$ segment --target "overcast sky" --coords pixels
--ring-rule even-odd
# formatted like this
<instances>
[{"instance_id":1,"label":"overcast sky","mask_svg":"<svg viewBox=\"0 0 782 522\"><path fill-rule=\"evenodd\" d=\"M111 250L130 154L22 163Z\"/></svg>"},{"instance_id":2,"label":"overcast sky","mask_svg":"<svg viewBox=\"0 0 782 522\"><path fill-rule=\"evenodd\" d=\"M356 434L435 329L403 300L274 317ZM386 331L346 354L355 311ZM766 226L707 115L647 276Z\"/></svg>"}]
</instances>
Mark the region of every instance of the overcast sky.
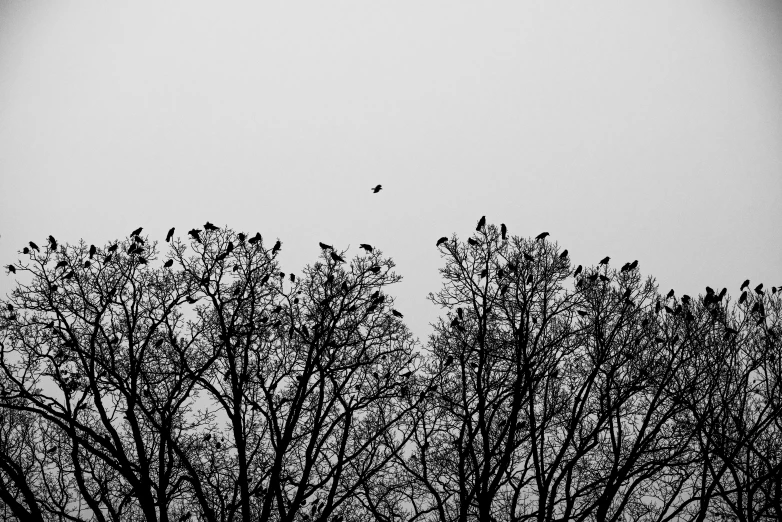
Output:
<instances>
[{"instance_id":1,"label":"overcast sky","mask_svg":"<svg viewBox=\"0 0 782 522\"><path fill-rule=\"evenodd\" d=\"M782 286L782 1L527 2L128 2L0 0L0 264L14 262L25 243L53 234L62 242L104 243L140 227L160 242L171 225L181 234L208 221L283 241L282 266L289 273L317 260L319 240L359 253L358 244L366 241L394 258L405 281L396 288L397 304L415 333L424 338L439 311L424 298L439 287L437 237L456 233L466 240L481 215L523 237L549 231L577 264L593 265L608 254L616 266L637 258L643 273L654 275L662 288L695 295L707 285L736 292L744 279ZM10 291L14 279L2 272L0 295ZM379 183L385 189L375 196L369 188Z\"/></svg>"}]
</instances>

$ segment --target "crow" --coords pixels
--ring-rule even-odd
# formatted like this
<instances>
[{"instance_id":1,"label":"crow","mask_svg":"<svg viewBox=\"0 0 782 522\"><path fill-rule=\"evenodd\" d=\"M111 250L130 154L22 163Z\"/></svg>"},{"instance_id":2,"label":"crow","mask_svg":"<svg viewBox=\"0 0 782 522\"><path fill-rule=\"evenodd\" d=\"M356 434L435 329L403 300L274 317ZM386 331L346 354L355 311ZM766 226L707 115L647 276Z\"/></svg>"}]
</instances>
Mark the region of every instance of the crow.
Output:
<instances>
[{"instance_id":1,"label":"crow","mask_svg":"<svg viewBox=\"0 0 782 522\"><path fill-rule=\"evenodd\" d=\"M625 272L629 270L630 263L628 262L621 267L620 272Z\"/></svg>"},{"instance_id":2,"label":"crow","mask_svg":"<svg viewBox=\"0 0 782 522\"><path fill-rule=\"evenodd\" d=\"M91 245L89 249L89 257L91 260L94 256L96 252L96 248L95 245Z\"/></svg>"},{"instance_id":3,"label":"crow","mask_svg":"<svg viewBox=\"0 0 782 522\"><path fill-rule=\"evenodd\" d=\"M195 304L200 298L199 299L195 299L192 297L187 295L186 300L189 304Z\"/></svg>"},{"instance_id":4,"label":"crow","mask_svg":"<svg viewBox=\"0 0 782 522\"><path fill-rule=\"evenodd\" d=\"M602 265L606 265L609 263L610 259L611 258L607 256L601 260L599 264Z\"/></svg>"},{"instance_id":5,"label":"crow","mask_svg":"<svg viewBox=\"0 0 782 522\"><path fill-rule=\"evenodd\" d=\"M378 193L381 189L382 191L382 185L379 184L374 187L375 188L370 189L374 192L372 193Z\"/></svg>"},{"instance_id":6,"label":"crow","mask_svg":"<svg viewBox=\"0 0 782 522\"><path fill-rule=\"evenodd\" d=\"M631 264L630 263L629 270L634 270L638 265L638 260L634 260Z\"/></svg>"},{"instance_id":7,"label":"crow","mask_svg":"<svg viewBox=\"0 0 782 522\"><path fill-rule=\"evenodd\" d=\"M280 250L281 246L281 243L278 239L272 249L272 255L274 255Z\"/></svg>"},{"instance_id":8,"label":"crow","mask_svg":"<svg viewBox=\"0 0 782 522\"><path fill-rule=\"evenodd\" d=\"M333 250L333 246L326 244L322 242L319 242L319 245L321 249L326 250Z\"/></svg>"},{"instance_id":9,"label":"crow","mask_svg":"<svg viewBox=\"0 0 782 522\"><path fill-rule=\"evenodd\" d=\"M50 245L50 249L53 251L57 249L57 245L58 245L56 240L51 234L50 236L49 234L48 239Z\"/></svg>"},{"instance_id":10,"label":"crow","mask_svg":"<svg viewBox=\"0 0 782 522\"><path fill-rule=\"evenodd\" d=\"M60 268L65 267L68 265L67 261L63 261L65 260L58 262L55 267L55 269L59 269Z\"/></svg>"},{"instance_id":11,"label":"crow","mask_svg":"<svg viewBox=\"0 0 782 522\"><path fill-rule=\"evenodd\" d=\"M602 274L600 274L599 277L601 281L606 282L610 281L610 278Z\"/></svg>"},{"instance_id":12,"label":"crow","mask_svg":"<svg viewBox=\"0 0 782 522\"><path fill-rule=\"evenodd\" d=\"M576 269L574 273L574 277L576 277L581 273L583 269L582 265L579 265Z\"/></svg>"},{"instance_id":13,"label":"crow","mask_svg":"<svg viewBox=\"0 0 782 522\"><path fill-rule=\"evenodd\" d=\"M171 227L173 228L170 228L166 236L165 241L169 243L172 238L175 230L175 227Z\"/></svg>"},{"instance_id":14,"label":"crow","mask_svg":"<svg viewBox=\"0 0 782 522\"><path fill-rule=\"evenodd\" d=\"M139 236L139 235L143 229L143 227L139 227L139 228L133 231L130 235L130 237L132 237Z\"/></svg>"},{"instance_id":15,"label":"crow","mask_svg":"<svg viewBox=\"0 0 782 522\"><path fill-rule=\"evenodd\" d=\"M118 243L114 243L116 244L112 245L108 248L108 252L112 253L116 251L118 247Z\"/></svg>"},{"instance_id":16,"label":"crow","mask_svg":"<svg viewBox=\"0 0 782 522\"><path fill-rule=\"evenodd\" d=\"M345 262L344 258L343 258L332 251L330 255L333 261L341 263Z\"/></svg>"},{"instance_id":17,"label":"crow","mask_svg":"<svg viewBox=\"0 0 782 522\"><path fill-rule=\"evenodd\" d=\"M371 245L367 244L360 244L360 248L362 248L366 250L366 252L371 253L373 252L373 248Z\"/></svg>"},{"instance_id":18,"label":"crow","mask_svg":"<svg viewBox=\"0 0 782 522\"><path fill-rule=\"evenodd\" d=\"M671 289L666 296L666 300L667 299L673 298L675 293L673 289Z\"/></svg>"},{"instance_id":19,"label":"crow","mask_svg":"<svg viewBox=\"0 0 782 522\"><path fill-rule=\"evenodd\" d=\"M480 274L480 279L487 277L488 273L488 269L483 269Z\"/></svg>"},{"instance_id":20,"label":"crow","mask_svg":"<svg viewBox=\"0 0 782 522\"><path fill-rule=\"evenodd\" d=\"M480 231L485 225L486 220L485 217L486 216L482 216L478 222L477 224L476 231Z\"/></svg>"},{"instance_id":21,"label":"crow","mask_svg":"<svg viewBox=\"0 0 782 522\"><path fill-rule=\"evenodd\" d=\"M454 357L451 355L450 355L446 358L445 365L448 366L454 362Z\"/></svg>"},{"instance_id":22,"label":"crow","mask_svg":"<svg viewBox=\"0 0 782 522\"><path fill-rule=\"evenodd\" d=\"M173 259L169 259L164 263L164 267L166 268L170 268L173 264Z\"/></svg>"},{"instance_id":23,"label":"crow","mask_svg":"<svg viewBox=\"0 0 782 522\"><path fill-rule=\"evenodd\" d=\"M403 314L400 312L394 309L392 309L392 314L396 317L403 318Z\"/></svg>"},{"instance_id":24,"label":"crow","mask_svg":"<svg viewBox=\"0 0 782 522\"><path fill-rule=\"evenodd\" d=\"M501 234L502 240L506 240L507 232L507 228L505 224L503 222L501 225Z\"/></svg>"},{"instance_id":25,"label":"crow","mask_svg":"<svg viewBox=\"0 0 782 522\"><path fill-rule=\"evenodd\" d=\"M754 292L755 290L756 294L761 295L762 293L763 283L762 283L755 287Z\"/></svg>"},{"instance_id":26,"label":"crow","mask_svg":"<svg viewBox=\"0 0 782 522\"><path fill-rule=\"evenodd\" d=\"M248 244L249 242L252 246L253 245L259 242L262 238L259 232L257 232L253 237L248 240Z\"/></svg>"},{"instance_id":27,"label":"crow","mask_svg":"<svg viewBox=\"0 0 782 522\"><path fill-rule=\"evenodd\" d=\"M563 260L567 258L568 256L568 250L566 249L560 254L559 258Z\"/></svg>"},{"instance_id":28,"label":"crow","mask_svg":"<svg viewBox=\"0 0 782 522\"><path fill-rule=\"evenodd\" d=\"M526 284L531 284L533 281L533 276L530 274L527 279L526 282Z\"/></svg>"},{"instance_id":29,"label":"crow","mask_svg":"<svg viewBox=\"0 0 782 522\"><path fill-rule=\"evenodd\" d=\"M295 282L295 274L291 273L290 276L290 280L291 282Z\"/></svg>"},{"instance_id":30,"label":"crow","mask_svg":"<svg viewBox=\"0 0 782 522\"><path fill-rule=\"evenodd\" d=\"M542 233L537 236L536 235L536 240L544 240L547 236L551 235L547 232L542 232Z\"/></svg>"},{"instance_id":31,"label":"crow","mask_svg":"<svg viewBox=\"0 0 782 522\"><path fill-rule=\"evenodd\" d=\"M207 231L214 231L218 230L218 227L207 221L204 226L204 229Z\"/></svg>"},{"instance_id":32,"label":"crow","mask_svg":"<svg viewBox=\"0 0 782 522\"><path fill-rule=\"evenodd\" d=\"M438 247L448 241L448 238L446 237L442 237L436 242L436 246Z\"/></svg>"},{"instance_id":33,"label":"crow","mask_svg":"<svg viewBox=\"0 0 782 522\"><path fill-rule=\"evenodd\" d=\"M380 266L375 265L371 267L370 266L369 270L374 273L376 274L380 272L381 268Z\"/></svg>"},{"instance_id":34,"label":"crow","mask_svg":"<svg viewBox=\"0 0 782 522\"><path fill-rule=\"evenodd\" d=\"M267 274L261 279L260 284L263 285L269 280L270 276L271 275Z\"/></svg>"},{"instance_id":35,"label":"crow","mask_svg":"<svg viewBox=\"0 0 782 522\"><path fill-rule=\"evenodd\" d=\"M200 236L201 229L191 229L188 233L189 235L199 243L202 243Z\"/></svg>"},{"instance_id":36,"label":"crow","mask_svg":"<svg viewBox=\"0 0 782 522\"><path fill-rule=\"evenodd\" d=\"M40 251L38 245L31 241L29 243L30 248L36 251Z\"/></svg>"},{"instance_id":37,"label":"crow","mask_svg":"<svg viewBox=\"0 0 782 522\"><path fill-rule=\"evenodd\" d=\"M472 238L468 238L468 244L474 247L478 245L478 241Z\"/></svg>"},{"instance_id":38,"label":"crow","mask_svg":"<svg viewBox=\"0 0 782 522\"><path fill-rule=\"evenodd\" d=\"M744 290L744 288L748 287L750 283L750 282L749 278L742 283L742 284L740 288L740 291Z\"/></svg>"}]
</instances>

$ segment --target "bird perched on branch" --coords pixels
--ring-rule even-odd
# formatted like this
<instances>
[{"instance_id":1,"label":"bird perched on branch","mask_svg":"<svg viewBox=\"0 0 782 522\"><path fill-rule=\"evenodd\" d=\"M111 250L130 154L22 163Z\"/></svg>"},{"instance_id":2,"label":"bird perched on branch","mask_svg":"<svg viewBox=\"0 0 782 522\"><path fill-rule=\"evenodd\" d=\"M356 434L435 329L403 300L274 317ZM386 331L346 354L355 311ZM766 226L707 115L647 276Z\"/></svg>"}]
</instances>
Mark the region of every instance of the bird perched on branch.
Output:
<instances>
[{"instance_id":1,"label":"bird perched on branch","mask_svg":"<svg viewBox=\"0 0 782 522\"><path fill-rule=\"evenodd\" d=\"M330 255L333 261L341 263L345 262L344 258L343 258L334 252L332 251Z\"/></svg>"},{"instance_id":2,"label":"bird perched on branch","mask_svg":"<svg viewBox=\"0 0 782 522\"><path fill-rule=\"evenodd\" d=\"M197 241L197 242L202 243L200 236L201 229L191 229L188 233L191 237Z\"/></svg>"},{"instance_id":3,"label":"bird perched on branch","mask_svg":"<svg viewBox=\"0 0 782 522\"><path fill-rule=\"evenodd\" d=\"M609 263L610 259L611 258L607 256L601 260L599 264L602 265L606 265Z\"/></svg>"},{"instance_id":4,"label":"bird perched on branch","mask_svg":"<svg viewBox=\"0 0 782 522\"><path fill-rule=\"evenodd\" d=\"M436 242L436 246L438 247L448 241L448 238L446 237L442 237Z\"/></svg>"},{"instance_id":5,"label":"bird perched on branch","mask_svg":"<svg viewBox=\"0 0 782 522\"><path fill-rule=\"evenodd\" d=\"M139 236L139 235L143 229L143 227L139 227L130 234L130 237L135 237Z\"/></svg>"},{"instance_id":6,"label":"bird perched on branch","mask_svg":"<svg viewBox=\"0 0 782 522\"><path fill-rule=\"evenodd\" d=\"M218 227L217 227L210 222L207 221L204 226L204 229L207 231L214 231L218 230Z\"/></svg>"},{"instance_id":7,"label":"bird perched on branch","mask_svg":"<svg viewBox=\"0 0 782 522\"><path fill-rule=\"evenodd\" d=\"M165 241L169 243L172 238L175 230L175 227L171 227L173 228L170 228L166 236Z\"/></svg>"},{"instance_id":8,"label":"bird perched on branch","mask_svg":"<svg viewBox=\"0 0 782 522\"><path fill-rule=\"evenodd\" d=\"M507 232L507 228L505 224L503 222L501 225L501 236L502 240L506 240Z\"/></svg>"},{"instance_id":9,"label":"bird perched on branch","mask_svg":"<svg viewBox=\"0 0 782 522\"><path fill-rule=\"evenodd\" d=\"M536 235L536 240L544 240L547 236L551 235L547 232L542 232L542 233L537 236Z\"/></svg>"},{"instance_id":10,"label":"bird perched on branch","mask_svg":"<svg viewBox=\"0 0 782 522\"><path fill-rule=\"evenodd\" d=\"M477 224L476 231L480 231L484 228L486 221L485 216L482 216L478 222Z\"/></svg>"},{"instance_id":11,"label":"bird perched on branch","mask_svg":"<svg viewBox=\"0 0 782 522\"><path fill-rule=\"evenodd\" d=\"M366 252L371 253L373 252L373 248L371 245L367 244L360 244L360 248L363 248Z\"/></svg>"}]
</instances>

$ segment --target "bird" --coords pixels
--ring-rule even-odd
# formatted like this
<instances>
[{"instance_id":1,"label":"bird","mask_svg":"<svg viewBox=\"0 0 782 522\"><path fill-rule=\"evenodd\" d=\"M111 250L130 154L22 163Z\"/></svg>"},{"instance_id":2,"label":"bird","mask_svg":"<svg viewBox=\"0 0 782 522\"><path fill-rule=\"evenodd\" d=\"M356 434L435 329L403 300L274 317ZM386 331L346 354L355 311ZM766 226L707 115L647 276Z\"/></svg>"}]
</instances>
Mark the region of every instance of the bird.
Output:
<instances>
[{"instance_id":1,"label":"bird","mask_svg":"<svg viewBox=\"0 0 782 522\"><path fill-rule=\"evenodd\" d=\"M551 235L547 232L542 232L542 233L537 236L536 235L536 240L544 240L547 236Z\"/></svg>"},{"instance_id":2,"label":"bird","mask_svg":"<svg viewBox=\"0 0 782 522\"><path fill-rule=\"evenodd\" d=\"M480 275L480 279L487 277L488 273L488 269L485 269L485 268L481 271Z\"/></svg>"},{"instance_id":3,"label":"bird","mask_svg":"<svg viewBox=\"0 0 782 522\"><path fill-rule=\"evenodd\" d=\"M333 246L326 244L322 242L319 242L319 245L321 249L326 250L333 250Z\"/></svg>"},{"instance_id":4,"label":"bird","mask_svg":"<svg viewBox=\"0 0 782 522\"><path fill-rule=\"evenodd\" d=\"M756 294L761 295L762 293L763 283L762 283L755 287L754 292L755 290Z\"/></svg>"},{"instance_id":5,"label":"bird","mask_svg":"<svg viewBox=\"0 0 782 522\"><path fill-rule=\"evenodd\" d=\"M634 270L638 265L638 260L634 260L631 264L630 263L629 270Z\"/></svg>"},{"instance_id":6,"label":"bird","mask_svg":"<svg viewBox=\"0 0 782 522\"><path fill-rule=\"evenodd\" d=\"M30 253L30 249L28 247L24 247L22 250L22 253L26 255Z\"/></svg>"},{"instance_id":7,"label":"bird","mask_svg":"<svg viewBox=\"0 0 782 522\"><path fill-rule=\"evenodd\" d=\"M574 277L576 277L581 273L583 269L582 265L579 265L576 269L574 273Z\"/></svg>"},{"instance_id":8,"label":"bird","mask_svg":"<svg viewBox=\"0 0 782 522\"><path fill-rule=\"evenodd\" d=\"M259 242L262 238L262 237L258 231L253 237L248 240L248 244L249 243L253 245Z\"/></svg>"},{"instance_id":9,"label":"bird","mask_svg":"<svg viewBox=\"0 0 782 522\"><path fill-rule=\"evenodd\" d=\"M192 297L187 295L186 300L189 304L194 304L199 300Z\"/></svg>"},{"instance_id":10,"label":"bird","mask_svg":"<svg viewBox=\"0 0 782 522\"><path fill-rule=\"evenodd\" d=\"M191 229L188 233L191 237L197 241L197 242L202 243L200 236L201 229L197 229L193 228L195 229Z\"/></svg>"},{"instance_id":11,"label":"bird","mask_svg":"<svg viewBox=\"0 0 782 522\"><path fill-rule=\"evenodd\" d=\"M438 247L448 241L448 238L446 237L441 237L441 238L437 240L436 245Z\"/></svg>"},{"instance_id":12,"label":"bird","mask_svg":"<svg viewBox=\"0 0 782 522\"><path fill-rule=\"evenodd\" d=\"M747 299L748 295L746 291L743 291L738 301L738 304L743 304Z\"/></svg>"},{"instance_id":13,"label":"bird","mask_svg":"<svg viewBox=\"0 0 782 522\"><path fill-rule=\"evenodd\" d=\"M91 260L94 256L96 252L96 248L95 245L91 245L89 249L89 257Z\"/></svg>"},{"instance_id":14,"label":"bird","mask_svg":"<svg viewBox=\"0 0 782 522\"><path fill-rule=\"evenodd\" d=\"M625 272L629 270L630 263L628 262L621 267L620 272Z\"/></svg>"},{"instance_id":15,"label":"bird","mask_svg":"<svg viewBox=\"0 0 782 522\"><path fill-rule=\"evenodd\" d=\"M295 282L295 274L291 273L290 276L290 280L291 282Z\"/></svg>"},{"instance_id":16,"label":"bird","mask_svg":"<svg viewBox=\"0 0 782 522\"><path fill-rule=\"evenodd\" d=\"M500 229L501 227L501 234L502 240L506 240L507 232L507 228L505 224L503 223L502 222Z\"/></svg>"},{"instance_id":17,"label":"bird","mask_svg":"<svg viewBox=\"0 0 782 522\"><path fill-rule=\"evenodd\" d=\"M267 274L263 276L260 282L261 285L264 285L269 280L270 276L271 275Z\"/></svg>"},{"instance_id":18,"label":"bird","mask_svg":"<svg viewBox=\"0 0 782 522\"><path fill-rule=\"evenodd\" d=\"M601 281L606 282L610 281L610 278L602 274L600 274L599 277Z\"/></svg>"},{"instance_id":19,"label":"bird","mask_svg":"<svg viewBox=\"0 0 782 522\"><path fill-rule=\"evenodd\" d=\"M674 293L674 289L671 289L666 296L666 299L670 299L670 298L674 297L675 291Z\"/></svg>"},{"instance_id":20,"label":"bird","mask_svg":"<svg viewBox=\"0 0 782 522\"><path fill-rule=\"evenodd\" d=\"M381 267L376 265L373 266L369 268L369 270L374 273L377 274L381 269Z\"/></svg>"},{"instance_id":21,"label":"bird","mask_svg":"<svg viewBox=\"0 0 782 522\"><path fill-rule=\"evenodd\" d=\"M330 255L333 261L334 260L336 262L342 263L345 261L344 258L343 258L334 252L332 251Z\"/></svg>"},{"instance_id":22,"label":"bird","mask_svg":"<svg viewBox=\"0 0 782 522\"><path fill-rule=\"evenodd\" d=\"M55 238L51 235L50 236L49 234L48 239L50 245L50 249L54 251L55 250L57 249L57 242Z\"/></svg>"},{"instance_id":23,"label":"bird","mask_svg":"<svg viewBox=\"0 0 782 522\"><path fill-rule=\"evenodd\" d=\"M479 242L472 238L468 238L468 244L472 246L477 246Z\"/></svg>"},{"instance_id":24,"label":"bird","mask_svg":"<svg viewBox=\"0 0 782 522\"><path fill-rule=\"evenodd\" d=\"M461 308L457 308L457 314L459 319L462 320L463 320L463 309Z\"/></svg>"},{"instance_id":25,"label":"bird","mask_svg":"<svg viewBox=\"0 0 782 522\"><path fill-rule=\"evenodd\" d=\"M164 267L166 268L170 268L173 264L173 259L169 259L164 263Z\"/></svg>"},{"instance_id":26,"label":"bird","mask_svg":"<svg viewBox=\"0 0 782 522\"><path fill-rule=\"evenodd\" d=\"M629 288L624 292L623 297L625 299L629 298L632 293L632 289Z\"/></svg>"},{"instance_id":27,"label":"bird","mask_svg":"<svg viewBox=\"0 0 782 522\"><path fill-rule=\"evenodd\" d=\"M175 231L175 227L171 227L173 228L170 228L166 236L165 241L168 242L171 240Z\"/></svg>"},{"instance_id":28,"label":"bird","mask_svg":"<svg viewBox=\"0 0 782 522\"><path fill-rule=\"evenodd\" d=\"M240 243L245 241L246 237L246 234L242 233L238 233L238 235L237 236Z\"/></svg>"},{"instance_id":29,"label":"bird","mask_svg":"<svg viewBox=\"0 0 782 522\"><path fill-rule=\"evenodd\" d=\"M403 314L400 312L394 309L392 309L392 314L396 317L403 318Z\"/></svg>"},{"instance_id":30,"label":"bird","mask_svg":"<svg viewBox=\"0 0 782 522\"><path fill-rule=\"evenodd\" d=\"M112 245L108 248L108 252L112 253L116 251L118 247L118 243L114 243L116 244Z\"/></svg>"},{"instance_id":31,"label":"bird","mask_svg":"<svg viewBox=\"0 0 782 522\"><path fill-rule=\"evenodd\" d=\"M40 251L39 248L36 243L35 243L31 241L29 243L30 248L36 251Z\"/></svg>"},{"instance_id":32,"label":"bird","mask_svg":"<svg viewBox=\"0 0 782 522\"><path fill-rule=\"evenodd\" d=\"M91 262L88 260L86 260L83 266L85 268L89 268L91 266Z\"/></svg>"},{"instance_id":33,"label":"bird","mask_svg":"<svg viewBox=\"0 0 782 522\"><path fill-rule=\"evenodd\" d=\"M139 235L143 229L143 227L139 227L130 234L130 237L140 236Z\"/></svg>"},{"instance_id":34,"label":"bird","mask_svg":"<svg viewBox=\"0 0 782 522\"><path fill-rule=\"evenodd\" d=\"M281 246L281 243L278 239L272 249L272 255L274 255L280 250Z\"/></svg>"},{"instance_id":35,"label":"bird","mask_svg":"<svg viewBox=\"0 0 782 522\"><path fill-rule=\"evenodd\" d=\"M567 258L568 256L568 250L566 249L560 254L559 258L563 260Z\"/></svg>"},{"instance_id":36,"label":"bird","mask_svg":"<svg viewBox=\"0 0 782 522\"><path fill-rule=\"evenodd\" d=\"M601 260L599 264L602 265L607 265L609 262L611 257L607 256Z\"/></svg>"},{"instance_id":37,"label":"bird","mask_svg":"<svg viewBox=\"0 0 782 522\"><path fill-rule=\"evenodd\" d=\"M58 262L55 267L55 269L57 269L65 267L68 265L68 262L63 260L63 261Z\"/></svg>"},{"instance_id":38,"label":"bird","mask_svg":"<svg viewBox=\"0 0 782 522\"><path fill-rule=\"evenodd\" d=\"M204 229L207 231L214 231L218 230L218 227L217 227L210 222L207 221L204 226Z\"/></svg>"},{"instance_id":39,"label":"bird","mask_svg":"<svg viewBox=\"0 0 782 522\"><path fill-rule=\"evenodd\" d=\"M451 355L450 355L446 358L445 365L448 366L454 362L454 357Z\"/></svg>"},{"instance_id":40,"label":"bird","mask_svg":"<svg viewBox=\"0 0 782 522\"><path fill-rule=\"evenodd\" d=\"M588 313L587 311L579 310L577 312L581 317L588 315Z\"/></svg>"},{"instance_id":41,"label":"bird","mask_svg":"<svg viewBox=\"0 0 782 522\"><path fill-rule=\"evenodd\" d=\"M480 231L485 225L486 220L485 217L486 216L482 216L478 222L477 224L476 231Z\"/></svg>"},{"instance_id":42,"label":"bird","mask_svg":"<svg viewBox=\"0 0 782 522\"><path fill-rule=\"evenodd\" d=\"M374 192L372 193L378 193L381 189L382 191L382 185L379 184L374 187L375 188L370 189Z\"/></svg>"},{"instance_id":43,"label":"bird","mask_svg":"<svg viewBox=\"0 0 782 522\"><path fill-rule=\"evenodd\" d=\"M360 244L360 248L362 248L367 251L365 252L371 253L373 252L373 248L371 245L367 244Z\"/></svg>"},{"instance_id":44,"label":"bird","mask_svg":"<svg viewBox=\"0 0 782 522\"><path fill-rule=\"evenodd\" d=\"M750 283L750 282L749 278L742 283L742 284L740 288L740 291L744 290L744 288L748 287Z\"/></svg>"}]
</instances>

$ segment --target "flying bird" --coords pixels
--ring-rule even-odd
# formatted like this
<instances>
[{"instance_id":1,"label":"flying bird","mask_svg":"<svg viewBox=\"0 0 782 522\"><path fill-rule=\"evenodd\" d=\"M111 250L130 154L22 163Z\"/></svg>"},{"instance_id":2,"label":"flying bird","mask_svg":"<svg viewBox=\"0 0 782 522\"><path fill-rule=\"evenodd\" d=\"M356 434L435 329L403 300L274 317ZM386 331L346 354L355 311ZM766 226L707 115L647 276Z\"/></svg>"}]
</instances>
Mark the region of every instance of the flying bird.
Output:
<instances>
[{"instance_id":1,"label":"flying bird","mask_svg":"<svg viewBox=\"0 0 782 522\"><path fill-rule=\"evenodd\" d=\"M57 269L65 267L68 265L68 262L63 260L63 261L58 262L55 267L55 269Z\"/></svg>"},{"instance_id":2,"label":"flying bird","mask_svg":"<svg viewBox=\"0 0 782 522\"><path fill-rule=\"evenodd\" d=\"M476 231L480 231L485 225L486 220L485 217L486 216L482 216L478 222L477 224Z\"/></svg>"},{"instance_id":3,"label":"flying bird","mask_svg":"<svg viewBox=\"0 0 782 522\"><path fill-rule=\"evenodd\" d=\"M378 193L381 189L382 191L382 185L379 184L374 187L375 188L370 189L374 192L372 193Z\"/></svg>"},{"instance_id":4,"label":"flying bird","mask_svg":"<svg viewBox=\"0 0 782 522\"><path fill-rule=\"evenodd\" d=\"M239 242L244 242L246 238L246 235L243 233L238 233L237 237L238 235Z\"/></svg>"},{"instance_id":5,"label":"flying bird","mask_svg":"<svg viewBox=\"0 0 782 522\"><path fill-rule=\"evenodd\" d=\"M89 258L92 259L96 253L96 249L95 245L91 245L89 249Z\"/></svg>"},{"instance_id":6,"label":"flying bird","mask_svg":"<svg viewBox=\"0 0 782 522\"><path fill-rule=\"evenodd\" d=\"M332 251L330 255L333 261L334 260L336 262L342 263L345 261L344 258L343 258Z\"/></svg>"},{"instance_id":7,"label":"flying bird","mask_svg":"<svg viewBox=\"0 0 782 522\"><path fill-rule=\"evenodd\" d=\"M670 298L674 297L675 291L674 293L674 289L671 289L666 296L666 299L670 299Z\"/></svg>"},{"instance_id":8,"label":"flying bird","mask_svg":"<svg viewBox=\"0 0 782 522\"><path fill-rule=\"evenodd\" d=\"M436 247L438 247L448 241L448 238L446 237L441 237L436 243Z\"/></svg>"},{"instance_id":9,"label":"flying bird","mask_svg":"<svg viewBox=\"0 0 782 522\"><path fill-rule=\"evenodd\" d=\"M625 272L629 270L630 263L628 262L621 267L620 272Z\"/></svg>"},{"instance_id":10,"label":"flying bird","mask_svg":"<svg viewBox=\"0 0 782 522\"><path fill-rule=\"evenodd\" d=\"M259 232L257 232L253 237L248 240L248 244L249 242L252 246L253 245L259 242L262 238Z\"/></svg>"},{"instance_id":11,"label":"flying bird","mask_svg":"<svg viewBox=\"0 0 782 522\"><path fill-rule=\"evenodd\" d=\"M319 245L321 249L326 250L333 250L333 246L326 244L322 242L319 242Z\"/></svg>"},{"instance_id":12,"label":"flying bird","mask_svg":"<svg viewBox=\"0 0 782 522\"><path fill-rule=\"evenodd\" d=\"M166 236L165 240L166 242L170 242L174 234L175 228L176 227L171 227L173 228L170 228Z\"/></svg>"},{"instance_id":13,"label":"flying bird","mask_svg":"<svg viewBox=\"0 0 782 522\"><path fill-rule=\"evenodd\" d=\"M139 228L133 231L130 235L130 237L139 236L139 235L143 229L143 227L139 227Z\"/></svg>"},{"instance_id":14,"label":"flying bird","mask_svg":"<svg viewBox=\"0 0 782 522\"><path fill-rule=\"evenodd\" d=\"M544 232L536 236L536 240L544 240L547 236L551 235L547 232Z\"/></svg>"},{"instance_id":15,"label":"flying bird","mask_svg":"<svg viewBox=\"0 0 782 522\"><path fill-rule=\"evenodd\" d=\"M372 253L373 252L373 248L371 245L367 244L360 244L360 248L361 248L365 249L368 253Z\"/></svg>"},{"instance_id":16,"label":"flying bird","mask_svg":"<svg viewBox=\"0 0 782 522\"><path fill-rule=\"evenodd\" d=\"M742 283L742 284L740 288L740 291L744 290L744 288L748 287L750 283L750 282L749 278Z\"/></svg>"},{"instance_id":17,"label":"flying bird","mask_svg":"<svg viewBox=\"0 0 782 522\"><path fill-rule=\"evenodd\" d=\"M634 260L631 264L630 263L629 270L634 270L638 265L638 260Z\"/></svg>"},{"instance_id":18,"label":"flying bird","mask_svg":"<svg viewBox=\"0 0 782 522\"><path fill-rule=\"evenodd\" d=\"M218 230L218 227L217 227L210 222L207 221L204 226L204 229L207 231L214 231Z\"/></svg>"},{"instance_id":19,"label":"flying bird","mask_svg":"<svg viewBox=\"0 0 782 522\"><path fill-rule=\"evenodd\" d=\"M602 265L606 265L609 263L610 259L611 258L607 256L601 260L599 264Z\"/></svg>"},{"instance_id":20,"label":"flying bird","mask_svg":"<svg viewBox=\"0 0 782 522\"><path fill-rule=\"evenodd\" d=\"M164 267L166 268L170 268L173 264L173 259L169 259L164 263Z\"/></svg>"},{"instance_id":21,"label":"flying bird","mask_svg":"<svg viewBox=\"0 0 782 522\"><path fill-rule=\"evenodd\" d=\"M507 232L507 228L505 224L503 222L501 225L501 234L502 240L506 240Z\"/></svg>"},{"instance_id":22,"label":"flying bird","mask_svg":"<svg viewBox=\"0 0 782 522\"><path fill-rule=\"evenodd\" d=\"M291 273L290 276L290 280L291 282L295 282L295 274Z\"/></svg>"}]
</instances>

